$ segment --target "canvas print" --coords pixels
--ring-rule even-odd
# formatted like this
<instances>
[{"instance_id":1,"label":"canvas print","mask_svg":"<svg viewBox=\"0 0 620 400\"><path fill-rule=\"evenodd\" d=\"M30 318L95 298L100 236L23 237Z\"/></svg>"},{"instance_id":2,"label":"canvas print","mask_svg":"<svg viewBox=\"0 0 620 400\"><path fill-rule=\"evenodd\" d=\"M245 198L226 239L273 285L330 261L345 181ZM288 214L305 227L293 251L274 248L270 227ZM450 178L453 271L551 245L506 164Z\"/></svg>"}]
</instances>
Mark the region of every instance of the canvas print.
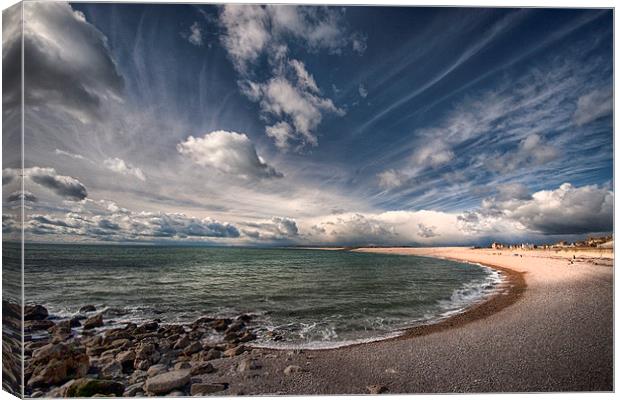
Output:
<instances>
[{"instance_id":1,"label":"canvas print","mask_svg":"<svg viewBox=\"0 0 620 400\"><path fill-rule=\"evenodd\" d=\"M303 395L613 391L613 9L286 5L27 1L3 10L2 71L2 123L3 389L19 397Z\"/></svg>"}]
</instances>

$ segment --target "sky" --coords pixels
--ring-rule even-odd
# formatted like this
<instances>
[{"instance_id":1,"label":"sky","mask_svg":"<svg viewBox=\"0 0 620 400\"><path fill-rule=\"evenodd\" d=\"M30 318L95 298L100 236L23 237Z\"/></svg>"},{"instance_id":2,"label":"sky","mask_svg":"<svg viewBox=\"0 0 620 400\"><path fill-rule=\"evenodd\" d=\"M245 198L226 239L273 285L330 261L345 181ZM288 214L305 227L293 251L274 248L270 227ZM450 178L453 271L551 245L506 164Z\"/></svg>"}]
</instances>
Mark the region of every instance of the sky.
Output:
<instances>
[{"instance_id":1,"label":"sky","mask_svg":"<svg viewBox=\"0 0 620 400\"><path fill-rule=\"evenodd\" d=\"M3 14L3 74L8 82L3 89L3 235L9 239L19 234L19 206L24 203L24 232L27 240L60 242L183 243L218 245L484 245L493 240L544 243L613 231L613 18L611 10L292 6L77 3L24 3L24 172L20 174L19 13L12 8Z\"/></svg>"}]
</instances>

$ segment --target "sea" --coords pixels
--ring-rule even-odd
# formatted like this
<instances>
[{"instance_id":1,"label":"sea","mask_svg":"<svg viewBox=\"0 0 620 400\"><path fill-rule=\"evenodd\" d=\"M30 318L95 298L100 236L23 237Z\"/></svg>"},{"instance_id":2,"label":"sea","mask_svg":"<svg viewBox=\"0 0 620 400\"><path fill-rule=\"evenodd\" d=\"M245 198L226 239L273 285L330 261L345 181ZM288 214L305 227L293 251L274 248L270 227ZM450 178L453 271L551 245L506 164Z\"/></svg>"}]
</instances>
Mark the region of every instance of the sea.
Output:
<instances>
[{"instance_id":1,"label":"sea","mask_svg":"<svg viewBox=\"0 0 620 400\"><path fill-rule=\"evenodd\" d=\"M188 323L202 316L233 317L242 314L250 314L259 338L258 345L269 347L308 348L330 348L393 337L410 327L437 322L464 310L494 293L502 279L501 272L479 265L425 257L289 248L267 248L94 245L26 244L24 275L26 304L43 304L54 318L67 318L78 314L82 306L91 304L104 313L106 322L114 325L158 319L165 323ZM5 251L17 251L16 244L4 243Z\"/></svg>"}]
</instances>

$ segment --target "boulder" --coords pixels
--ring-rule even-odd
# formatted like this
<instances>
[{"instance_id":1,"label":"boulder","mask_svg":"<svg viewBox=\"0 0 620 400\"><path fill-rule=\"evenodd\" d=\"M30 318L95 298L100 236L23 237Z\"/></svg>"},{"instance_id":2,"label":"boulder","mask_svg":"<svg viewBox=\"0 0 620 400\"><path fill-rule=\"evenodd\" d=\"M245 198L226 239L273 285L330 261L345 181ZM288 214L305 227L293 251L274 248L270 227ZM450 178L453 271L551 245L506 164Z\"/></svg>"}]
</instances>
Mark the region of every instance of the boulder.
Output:
<instances>
[{"instance_id":1,"label":"boulder","mask_svg":"<svg viewBox=\"0 0 620 400\"><path fill-rule=\"evenodd\" d=\"M143 334L155 332L159 328L159 324L155 321L151 321L143 324L134 329L133 332L134 335L138 335Z\"/></svg>"},{"instance_id":2,"label":"boulder","mask_svg":"<svg viewBox=\"0 0 620 400\"><path fill-rule=\"evenodd\" d=\"M224 356L229 357L233 357L242 354L246 350L245 346L241 345L224 351Z\"/></svg>"},{"instance_id":3,"label":"boulder","mask_svg":"<svg viewBox=\"0 0 620 400\"><path fill-rule=\"evenodd\" d=\"M167 368L165 365L161 364L156 364L149 367L146 373L150 377L158 375L162 373L167 372Z\"/></svg>"},{"instance_id":4,"label":"boulder","mask_svg":"<svg viewBox=\"0 0 620 400\"><path fill-rule=\"evenodd\" d=\"M198 364L191 367L190 373L192 376L197 375L199 375L211 373L215 371L215 369L212 364L207 362L203 362L203 363Z\"/></svg>"},{"instance_id":5,"label":"boulder","mask_svg":"<svg viewBox=\"0 0 620 400\"><path fill-rule=\"evenodd\" d=\"M208 361L216 359L222 358L222 352L216 349L211 349L204 353L202 358L204 361Z\"/></svg>"},{"instance_id":6,"label":"boulder","mask_svg":"<svg viewBox=\"0 0 620 400\"><path fill-rule=\"evenodd\" d=\"M93 305L84 305L79 309L79 313L83 313L94 312L96 311L96 307Z\"/></svg>"},{"instance_id":7,"label":"boulder","mask_svg":"<svg viewBox=\"0 0 620 400\"><path fill-rule=\"evenodd\" d=\"M231 322L231 319L227 319L223 318L225 319L218 319L214 320L211 324L211 327L217 331L225 331L228 327Z\"/></svg>"},{"instance_id":8,"label":"boulder","mask_svg":"<svg viewBox=\"0 0 620 400\"><path fill-rule=\"evenodd\" d=\"M26 332L39 331L46 330L54 326L56 324L52 321L46 320L26 320L24 323L24 329Z\"/></svg>"},{"instance_id":9,"label":"boulder","mask_svg":"<svg viewBox=\"0 0 620 400\"><path fill-rule=\"evenodd\" d=\"M103 316L102 314L98 314L86 319L86 320L83 325L83 329L87 330L92 329L103 326Z\"/></svg>"},{"instance_id":10,"label":"boulder","mask_svg":"<svg viewBox=\"0 0 620 400\"><path fill-rule=\"evenodd\" d=\"M136 358L136 353L132 350L129 350L118 353L116 356L116 360L121 363L122 367L125 372L129 372L133 367L134 362Z\"/></svg>"},{"instance_id":11,"label":"boulder","mask_svg":"<svg viewBox=\"0 0 620 400\"><path fill-rule=\"evenodd\" d=\"M67 397L92 397L96 395L109 395L122 396L125 390L124 385L118 382L109 380L104 380L85 378L75 380L68 388L66 394Z\"/></svg>"},{"instance_id":12,"label":"boulder","mask_svg":"<svg viewBox=\"0 0 620 400\"><path fill-rule=\"evenodd\" d=\"M185 361L180 361L182 362L178 362L174 365L174 369L176 370L187 369L191 368L191 364L189 362Z\"/></svg>"},{"instance_id":13,"label":"boulder","mask_svg":"<svg viewBox=\"0 0 620 400\"><path fill-rule=\"evenodd\" d=\"M142 391L143 389L144 384L143 382L139 382L129 386L125 388L125 390L123 394L123 397L133 397L137 395L137 393Z\"/></svg>"},{"instance_id":14,"label":"boulder","mask_svg":"<svg viewBox=\"0 0 620 400\"><path fill-rule=\"evenodd\" d=\"M146 391L153 394L165 394L175 389L181 388L190 382L190 369L184 370L177 370L165 373L148 378L145 385Z\"/></svg>"},{"instance_id":15,"label":"boulder","mask_svg":"<svg viewBox=\"0 0 620 400\"><path fill-rule=\"evenodd\" d=\"M190 341L185 335L177 340L173 346L174 349L183 349L189 345L190 345Z\"/></svg>"},{"instance_id":16,"label":"boulder","mask_svg":"<svg viewBox=\"0 0 620 400\"><path fill-rule=\"evenodd\" d=\"M252 332L245 332L240 336L238 340L243 343L251 341L256 340L256 334L255 334Z\"/></svg>"},{"instance_id":17,"label":"boulder","mask_svg":"<svg viewBox=\"0 0 620 400\"><path fill-rule=\"evenodd\" d=\"M123 367L121 363L115 360L108 363L101 368L100 374L103 378L108 379L117 379L123 377Z\"/></svg>"},{"instance_id":18,"label":"boulder","mask_svg":"<svg viewBox=\"0 0 620 400\"><path fill-rule=\"evenodd\" d=\"M43 320L47 318L49 314L47 309L40 305L35 305L33 306L25 306L24 311L24 320Z\"/></svg>"},{"instance_id":19,"label":"boulder","mask_svg":"<svg viewBox=\"0 0 620 400\"><path fill-rule=\"evenodd\" d=\"M209 394L218 392L226 390L228 387L228 383L196 383L192 385L190 391L191 396L197 396Z\"/></svg>"},{"instance_id":20,"label":"boulder","mask_svg":"<svg viewBox=\"0 0 620 400\"><path fill-rule=\"evenodd\" d=\"M194 342L192 343L183 349L183 354L188 355L188 356L202 350L202 345L198 342Z\"/></svg>"}]
</instances>

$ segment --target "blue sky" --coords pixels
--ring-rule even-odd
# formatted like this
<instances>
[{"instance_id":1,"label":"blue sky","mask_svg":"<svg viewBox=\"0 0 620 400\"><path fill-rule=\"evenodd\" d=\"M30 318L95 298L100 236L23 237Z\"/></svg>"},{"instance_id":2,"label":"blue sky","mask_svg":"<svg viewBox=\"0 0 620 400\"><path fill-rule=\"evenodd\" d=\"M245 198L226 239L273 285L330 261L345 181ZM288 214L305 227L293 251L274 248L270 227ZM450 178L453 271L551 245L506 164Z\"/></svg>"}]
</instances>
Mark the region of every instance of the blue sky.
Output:
<instances>
[{"instance_id":1,"label":"blue sky","mask_svg":"<svg viewBox=\"0 0 620 400\"><path fill-rule=\"evenodd\" d=\"M613 194L612 14L611 10L360 7L230 6L60 3L30 5L26 11L26 45L42 71L26 71L26 187L36 201L28 203L32 217L27 229L35 240L141 241L178 240L223 244L309 243L314 244L478 244L492 239L545 241L612 230ZM72 184L68 199L58 182ZM74 198L77 184L83 186L85 195ZM5 166L11 167L12 156L5 153ZM40 51L48 38L56 38L52 44ZM48 83L56 75L57 88ZM5 197L14 192L5 186Z\"/></svg>"}]
</instances>

